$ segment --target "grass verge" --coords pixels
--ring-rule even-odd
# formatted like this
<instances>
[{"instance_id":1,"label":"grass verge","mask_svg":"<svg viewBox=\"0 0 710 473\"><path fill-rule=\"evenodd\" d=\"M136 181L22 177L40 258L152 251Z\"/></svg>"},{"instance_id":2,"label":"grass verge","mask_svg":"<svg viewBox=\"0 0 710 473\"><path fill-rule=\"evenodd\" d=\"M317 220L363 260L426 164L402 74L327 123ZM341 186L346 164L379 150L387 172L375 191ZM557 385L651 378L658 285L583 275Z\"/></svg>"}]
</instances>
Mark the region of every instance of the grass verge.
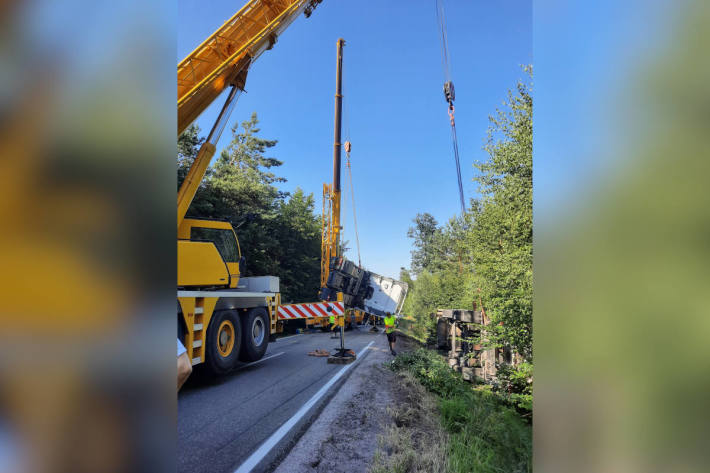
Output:
<instances>
[{"instance_id":1,"label":"grass verge","mask_svg":"<svg viewBox=\"0 0 710 473\"><path fill-rule=\"evenodd\" d=\"M532 472L532 427L513 409L509 407L495 395L488 392L475 390L456 373L452 371L440 356L434 352L422 348L397 356L390 365L395 372L406 373L419 384L436 396L441 423L448 434L446 469L432 469L427 471L447 471L460 473L483 472ZM375 471L418 471L409 469L372 470Z\"/></svg>"},{"instance_id":2,"label":"grass verge","mask_svg":"<svg viewBox=\"0 0 710 473\"><path fill-rule=\"evenodd\" d=\"M448 436L441 423L436 397L427 391L411 373L405 371L398 374L393 391L394 401L388 411L390 419L382 434L378 438L378 447L369 471L373 473L442 473L447 471L447 458Z\"/></svg>"}]
</instances>

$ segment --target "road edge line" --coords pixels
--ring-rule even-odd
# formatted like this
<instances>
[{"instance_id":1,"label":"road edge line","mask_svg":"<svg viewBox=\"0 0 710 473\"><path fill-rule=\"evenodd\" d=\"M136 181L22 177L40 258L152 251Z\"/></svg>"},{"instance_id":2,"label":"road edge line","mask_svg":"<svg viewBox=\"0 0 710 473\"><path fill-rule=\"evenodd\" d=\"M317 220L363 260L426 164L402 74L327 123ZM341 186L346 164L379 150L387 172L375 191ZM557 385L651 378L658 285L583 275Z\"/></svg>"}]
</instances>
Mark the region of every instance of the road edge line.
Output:
<instances>
[{"instance_id":1,"label":"road edge line","mask_svg":"<svg viewBox=\"0 0 710 473\"><path fill-rule=\"evenodd\" d=\"M257 364L261 362L284 354L286 352L280 352L269 356L247 364L237 367L233 372L237 372L243 369Z\"/></svg>"},{"instance_id":2,"label":"road edge line","mask_svg":"<svg viewBox=\"0 0 710 473\"><path fill-rule=\"evenodd\" d=\"M293 335L286 336L284 337L278 337L275 341L274 343L278 343L280 341L285 340L299 336L304 334L295 334Z\"/></svg>"},{"instance_id":3,"label":"road edge line","mask_svg":"<svg viewBox=\"0 0 710 473\"><path fill-rule=\"evenodd\" d=\"M253 453L237 468L234 473L248 473L262 461L266 456L286 435L303 417L343 375L348 370L356 364L357 362L345 366L340 370L323 386L288 420L275 432ZM374 344L374 340L368 343L357 355L358 362L366 351Z\"/></svg>"}]
</instances>

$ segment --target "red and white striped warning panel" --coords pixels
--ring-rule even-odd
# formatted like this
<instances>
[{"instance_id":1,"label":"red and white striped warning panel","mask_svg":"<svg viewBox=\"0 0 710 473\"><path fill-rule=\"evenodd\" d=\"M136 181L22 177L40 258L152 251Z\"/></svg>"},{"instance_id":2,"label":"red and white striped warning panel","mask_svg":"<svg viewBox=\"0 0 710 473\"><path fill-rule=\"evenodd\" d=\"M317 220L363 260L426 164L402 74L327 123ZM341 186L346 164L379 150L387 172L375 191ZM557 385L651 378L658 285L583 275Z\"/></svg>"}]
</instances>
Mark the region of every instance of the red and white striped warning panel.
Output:
<instances>
[{"instance_id":1,"label":"red and white striped warning panel","mask_svg":"<svg viewBox=\"0 0 710 473\"><path fill-rule=\"evenodd\" d=\"M331 315L342 315L344 312L344 308L342 302L322 302L320 303L308 303L296 304L280 305L278 309L278 319L285 319L312 318L315 317L328 317ZM332 307L332 311L328 313L327 308L328 306Z\"/></svg>"}]
</instances>

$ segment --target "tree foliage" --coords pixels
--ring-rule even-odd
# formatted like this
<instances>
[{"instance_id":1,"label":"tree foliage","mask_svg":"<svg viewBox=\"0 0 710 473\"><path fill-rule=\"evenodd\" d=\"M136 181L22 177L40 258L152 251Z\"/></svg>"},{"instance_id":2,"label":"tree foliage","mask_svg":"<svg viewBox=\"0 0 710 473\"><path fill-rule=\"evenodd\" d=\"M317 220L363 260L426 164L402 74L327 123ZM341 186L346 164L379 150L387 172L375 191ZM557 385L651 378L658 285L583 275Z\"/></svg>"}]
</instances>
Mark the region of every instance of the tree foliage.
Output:
<instances>
[{"instance_id":1,"label":"tree foliage","mask_svg":"<svg viewBox=\"0 0 710 473\"><path fill-rule=\"evenodd\" d=\"M491 336L494 343L510 344L527 359L532 360L532 68L526 67L527 80L518 82L514 91L509 92L503 106L490 116L485 147L489 159L474 164L480 197L472 199L466 213L440 226L430 214L417 214L407 235L415 240L412 254L411 271L414 276L404 310L429 328L433 322L426 316L437 308L469 308L480 299L493 323Z\"/></svg>"},{"instance_id":2,"label":"tree foliage","mask_svg":"<svg viewBox=\"0 0 710 473\"><path fill-rule=\"evenodd\" d=\"M199 136L200 132L200 128L196 125L192 124L179 136L177 144L178 152L177 158L178 172L178 180L177 184L178 190L182 183L190 166L194 160L201 146L204 142L205 138Z\"/></svg>"},{"instance_id":3,"label":"tree foliage","mask_svg":"<svg viewBox=\"0 0 710 473\"><path fill-rule=\"evenodd\" d=\"M431 270L433 265L436 260L436 252L438 247L435 243L437 236L442 232L438 227L438 223L434 217L428 213L419 213L413 220L414 226L409 228L407 235L410 238L414 239L413 245L416 249L411 252L412 257L411 262L411 271L415 276L427 269Z\"/></svg>"},{"instance_id":4,"label":"tree foliage","mask_svg":"<svg viewBox=\"0 0 710 473\"><path fill-rule=\"evenodd\" d=\"M279 244L274 254L277 264L275 273L281 278L282 286L282 296L285 301L303 302L316 300L320 283L320 263L321 225L320 216L315 214L315 202L313 194L306 194L298 187L288 200L280 203L274 237Z\"/></svg>"},{"instance_id":5,"label":"tree foliage","mask_svg":"<svg viewBox=\"0 0 710 473\"><path fill-rule=\"evenodd\" d=\"M258 136L259 131L257 114L253 113L250 119L232 127L232 140L216 159L204 178L186 216L226 220L232 223L237 234L242 254L247 259L247 275L274 275L280 277L283 302L298 302L314 300L318 293L320 260L320 216L315 213L314 197L298 189L291 195L278 190L275 184L285 182L285 178L276 175L275 170L284 163L265 154L276 145L278 141L264 139ZM204 140L197 125L192 125L178 138L178 184L182 181Z\"/></svg>"},{"instance_id":6,"label":"tree foliage","mask_svg":"<svg viewBox=\"0 0 710 473\"><path fill-rule=\"evenodd\" d=\"M491 116L485 149L490 157L487 161L474 164L481 174L476 178L482 198L474 200L469 218L472 224L466 238L476 278L489 312L498 329L498 337L514 346L528 359L532 358L532 242L533 235L532 218L532 86L519 80L515 92L509 92L504 109L497 110L495 115ZM532 69L528 67L526 71L531 78Z\"/></svg>"}]
</instances>

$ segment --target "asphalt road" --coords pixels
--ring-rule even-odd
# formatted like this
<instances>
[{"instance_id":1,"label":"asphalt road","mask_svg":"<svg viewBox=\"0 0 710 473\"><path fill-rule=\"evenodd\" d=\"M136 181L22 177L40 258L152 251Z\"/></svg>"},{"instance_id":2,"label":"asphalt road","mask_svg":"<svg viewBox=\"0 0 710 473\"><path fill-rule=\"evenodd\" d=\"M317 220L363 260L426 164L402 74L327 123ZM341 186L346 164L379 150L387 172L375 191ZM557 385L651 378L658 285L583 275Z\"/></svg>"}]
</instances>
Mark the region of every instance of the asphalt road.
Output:
<instances>
[{"instance_id":1,"label":"asphalt road","mask_svg":"<svg viewBox=\"0 0 710 473\"><path fill-rule=\"evenodd\" d=\"M177 449L177 470L183 472L233 472L312 397L342 369L343 365L326 364L327 358L307 356L308 352L318 348L332 350L340 345L339 339L331 339L331 333L307 333L271 342L263 358L257 362L239 367L235 372L215 380L206 379L197 373L183 388L178 396ZM314 419L323 402L335 392L352 369L345 375L304 418L282 442L252 471L262 471L287 448L287 443L295 441L294 436ZM346 346L358 353L373 340L386 346L383 333L369 333L365 327L346 332Z\"/></svg>"}]
</instances>

